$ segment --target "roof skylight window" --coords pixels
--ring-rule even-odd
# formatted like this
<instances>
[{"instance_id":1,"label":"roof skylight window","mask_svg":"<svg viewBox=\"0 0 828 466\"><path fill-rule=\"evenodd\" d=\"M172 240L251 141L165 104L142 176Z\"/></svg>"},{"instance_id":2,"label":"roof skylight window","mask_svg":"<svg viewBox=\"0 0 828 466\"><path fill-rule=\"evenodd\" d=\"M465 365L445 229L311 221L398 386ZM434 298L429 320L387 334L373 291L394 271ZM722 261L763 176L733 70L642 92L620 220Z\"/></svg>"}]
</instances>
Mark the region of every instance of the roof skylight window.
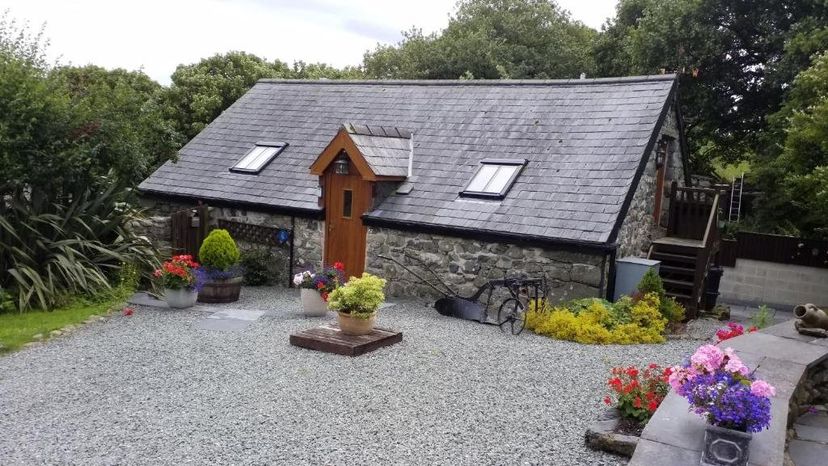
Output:
<instances>
[{"instance_id":1,"label":"roof skylight window","mask_svg":"<svg viewBox=\"0 0 828 466\"><path fill-rule=\"evenodd\" d=\"M483 160L480 166L466 187L461 193L461 195L471 197L493 198L502 199L511 187L527 161L525 159L521 160L505 159L499 159L495 160Z\"/></svg>"},{"instance_id":2,"label":"roof skylight window","mask_svg":"<svg viewBox=\"0 0 828 466\"><path fill-rule=\"evenodd\" d=\"M229 169L234 172L255 174L260 172L280 153L289 145L283 142L260 142Z\"/></svg>"}]
</instances>

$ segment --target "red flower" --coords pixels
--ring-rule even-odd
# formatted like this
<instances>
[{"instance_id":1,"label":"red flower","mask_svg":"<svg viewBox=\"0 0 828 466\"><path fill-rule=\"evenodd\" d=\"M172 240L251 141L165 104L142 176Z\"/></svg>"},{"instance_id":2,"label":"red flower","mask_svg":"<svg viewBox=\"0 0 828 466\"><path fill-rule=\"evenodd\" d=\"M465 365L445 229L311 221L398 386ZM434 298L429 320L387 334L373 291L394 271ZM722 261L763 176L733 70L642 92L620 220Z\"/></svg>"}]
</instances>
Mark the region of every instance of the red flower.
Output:
<instances>
[{"instance_id":1,"label":"red flower","mask_svg":"<svg viewBox=\"0 0 828 466\"><path fill-rule=\"evenodd\" d=\"M611 405L611 398L609 396L605 396L604 400L603 400L605 404L610 405Z\"/></svg>"},{"instance_id":2,"label":"red flower","mask_svg":"<svg viewBox=\"0 0 828 466\"><path fill-rule=\"evenodd\" d=\"M327 302L328 300L328 293L322 291L321 296L323 300L323 301Z\"/></svg>"},{"instance_id":3,"label":"red flower","mask_svg":"<svg viewBox=\"0 0 828 466\"><path fill-rule=\"evenodd\" d=\"M658 403L655 401L650 401L648 404L648 410L651 412L655 412L658 407Z\"/></svg>"},{"instance_id":4,"label":"red flower","mask_svg":"<svg viewBox=\"0 0 828 466\"><path fill-rule=\"evenodd\" d=\"M318 283L317 286L318 289L320 290L324 288L326 286L322 283Z\"/></svg>"},{"instance_id":5,"label":"red flower","mask_svg":"<svg viewBox=\"0 0 828 466\"><path fill-rule=\"evenodd\" d=\"M654 363L650 363L648 366L649 369L654 369L658 368L658 365Z\"/></svg>"},{"instance_id":6,"label":"red flower","mask_svg":"<svg viewBox=\"0 0 828 466\"><path fill-rule=\"evenodd\" d=\"M641 398L637 396L634 400L633 405L636 408L640 408L642 407L642 403Z\"/></svg>"},{"instance_id":7,"label":"red flower","mask_svg":"<svg viewBox=\"0 0 828 466\"><path fill-rule=\"evenodd\" d=\"M123 309L122 314L125 316L129 316L133 315L134 311L134 309L129 307L127 307Z\"/></svg>"},{"instance_id":8,"label":"red flower","mask_svg":"<svg viewBox=\"0 0 828 466\"><path fill-rule=\"evenodd\" d=\"M344 271L345 267L343 263L341 262L335 262L332 267L340 271Z\"/></svg>"},{"instance_id":9,"label":"red flower","mask_svg":"<svg viewBox=\"0 0 828 466\"><path fill-rule=\"evenodd\" d=\"M630 377L634 378L638 376L638 371L634 366L633 368L632 366L627 369L627 373Z\"/></svg>"}]
</instances>

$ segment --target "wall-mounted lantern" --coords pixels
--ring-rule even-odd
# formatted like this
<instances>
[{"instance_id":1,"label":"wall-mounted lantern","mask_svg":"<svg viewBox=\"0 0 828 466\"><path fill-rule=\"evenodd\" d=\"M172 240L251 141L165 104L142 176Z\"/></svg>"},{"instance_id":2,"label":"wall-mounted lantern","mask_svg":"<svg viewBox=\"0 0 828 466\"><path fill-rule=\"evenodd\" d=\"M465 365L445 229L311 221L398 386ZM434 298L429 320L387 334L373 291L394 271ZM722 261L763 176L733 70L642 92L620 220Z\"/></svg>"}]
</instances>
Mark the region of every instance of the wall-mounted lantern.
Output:
<instances>
[{"instance_id":1,"label":"wall-mounted lantern","mask_svg":"<svg viewBox=\"0 0 828 466\"><path fill-rule=\"evenodd\" d=\"M335 174L340 175L349 175L349 161L347 155L343 152L338 155L333 164L334 166L334 170Z\"/></svg>"},{"instance_id":2,"label":"wall-mounted lantern","mask_svg":"<svg viewBox=\"0 0 828 466\"><path fill-rule=\"evenodd\" d=\"M663 140L659 142L656 152L656 167L661 168L664 164L667 157L668 147L670 142L666 140Z\"/></svg>"}]
</instances>

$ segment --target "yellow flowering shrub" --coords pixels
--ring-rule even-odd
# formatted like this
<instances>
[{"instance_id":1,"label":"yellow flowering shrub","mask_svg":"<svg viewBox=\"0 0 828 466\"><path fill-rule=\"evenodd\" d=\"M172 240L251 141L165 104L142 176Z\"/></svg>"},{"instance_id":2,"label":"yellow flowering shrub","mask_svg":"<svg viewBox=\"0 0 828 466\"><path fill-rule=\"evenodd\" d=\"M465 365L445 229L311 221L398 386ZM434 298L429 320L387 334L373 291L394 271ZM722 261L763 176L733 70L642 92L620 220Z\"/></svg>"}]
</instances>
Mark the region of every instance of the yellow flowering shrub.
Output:
<instances>
[{"instance_id":1,"label":"yellow flowering shrub","mask_svg":"<svg viewBox=\"0 0 828 466\"><path fill-rule=\"evenodd\" d=\"M661 343L665 341L663 334L667 323L660 311L660 302L657 294L649 293L636 302L624 297L615 304L598 299L582 300L554 307L542 306L532 302L526 316L526 327L535 333L557 339L574 341L589 344L620 344Z\"/></svg>"}]
</instances>

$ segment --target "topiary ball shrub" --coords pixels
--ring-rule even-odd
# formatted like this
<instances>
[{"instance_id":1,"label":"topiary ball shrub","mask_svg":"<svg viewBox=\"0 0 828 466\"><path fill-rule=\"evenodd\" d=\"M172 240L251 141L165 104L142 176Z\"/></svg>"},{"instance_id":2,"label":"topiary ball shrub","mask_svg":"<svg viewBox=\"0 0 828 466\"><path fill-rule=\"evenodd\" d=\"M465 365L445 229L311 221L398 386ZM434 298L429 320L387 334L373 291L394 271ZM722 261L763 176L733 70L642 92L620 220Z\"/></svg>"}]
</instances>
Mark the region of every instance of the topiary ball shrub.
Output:
<instances>
[{"instance_id":1,"label":"topiary ball shrub","mask_svg":"<svg viewBox=\"0 0 828 466\"><path fill-rule=\"evenodd\" d=\"M221 229L215 229L210 232L203 242L199 250L199 259L202 265L209 268L225 271L239 262L240 258L240 252L235 242L227 230Z\"/></svg>"}]
</instances>

